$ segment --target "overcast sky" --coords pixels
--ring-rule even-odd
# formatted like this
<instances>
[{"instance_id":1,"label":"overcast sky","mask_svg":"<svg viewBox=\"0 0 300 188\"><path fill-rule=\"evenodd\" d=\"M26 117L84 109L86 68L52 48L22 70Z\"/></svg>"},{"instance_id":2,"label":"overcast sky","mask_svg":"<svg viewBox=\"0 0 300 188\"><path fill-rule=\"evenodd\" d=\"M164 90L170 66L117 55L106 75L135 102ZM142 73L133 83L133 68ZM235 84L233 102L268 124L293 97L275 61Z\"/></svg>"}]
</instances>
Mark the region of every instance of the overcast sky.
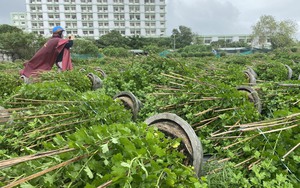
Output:
<instances>
[{"instance_id":1,"label":"overcast sky","mask_svg":"<svg viewBox=\"0 0 300 188\"><path fill-rule=\"evenodd\" d=\"M192 29L192 32L202 35L206 35L210 34L214 35L225 34L250 34L252 30L251 28L259 19L260 15L272 15L277 21L284 20L291 20L295 22L300 26L300 15L299 10L300 4L300 0L167 0L167 35L171 34L172 29L177 28L181 25L186 26ZM14 12L25 11L25 0L1 0L2 5L0 7L0 24L6 24L10 23L10 12ZM297 36L300 37L300 31Z\"/></svg>"}]
</instances>

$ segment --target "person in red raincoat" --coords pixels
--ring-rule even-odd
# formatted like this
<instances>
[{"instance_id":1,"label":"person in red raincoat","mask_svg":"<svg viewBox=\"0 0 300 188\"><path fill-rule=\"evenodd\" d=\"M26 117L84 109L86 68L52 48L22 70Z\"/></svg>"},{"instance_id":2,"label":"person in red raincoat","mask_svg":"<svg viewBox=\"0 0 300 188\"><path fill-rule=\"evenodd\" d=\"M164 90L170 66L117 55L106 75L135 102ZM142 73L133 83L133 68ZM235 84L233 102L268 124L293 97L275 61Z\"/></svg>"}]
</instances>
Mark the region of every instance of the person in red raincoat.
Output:
<instances>
[{"instance_id":1,"label":"person in red raincoat","mask_svg":"<svg viewBox=\"0 0 300 188\"><path fill-rule=\"evenodd\" d=\"M20 74L21 76L24 80L29 78L29 77L38 75L39 72L47 71L51 70L54 64L56 64L61 71L70 70L73 68L70 55L70 47L72 47L73 43L73 37L69 37L69 39L63 39L63 34L64 30L61 26L57 26L53 28L53 33L52 38L49 39L44 45L28 62L24 63L24 69L20 70Z\"/></svg>"}]
</instances>

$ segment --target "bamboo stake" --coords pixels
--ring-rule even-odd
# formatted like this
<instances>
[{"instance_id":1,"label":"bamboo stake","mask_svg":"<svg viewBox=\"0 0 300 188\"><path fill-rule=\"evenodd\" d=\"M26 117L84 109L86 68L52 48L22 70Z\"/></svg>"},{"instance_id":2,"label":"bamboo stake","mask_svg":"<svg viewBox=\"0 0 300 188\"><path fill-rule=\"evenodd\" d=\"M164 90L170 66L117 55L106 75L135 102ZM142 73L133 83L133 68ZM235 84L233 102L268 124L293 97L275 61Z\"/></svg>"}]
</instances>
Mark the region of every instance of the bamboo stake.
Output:
<instances>
[{"instance_id":1,"label":"bamboo stake","mask_svg":"<svg viewBox=\"0 0 300 188\"><path fill-rule=\"evenodd\" d=\"M196 117L204 114L213 110L215 108L210 108L208 109L203 111L196 114L193 115L196 116Z\"/></svg>"},{"instance_id":2,"label":"bamboo stake","mask_svg":"<svg viewBox=\"0 0 300 188\"><path fill-rule=\"evenodd\" d=\"M68 152L73 151L76 149L74 148L68 148L66 149L54 150L41 153L39 153L31 155L20 157L10 159L6 160L0 161L0 169L6 168L17 164L33 160L45 157L54 156L52 155L57 155L59 154Z\"/></svg>"},{"instance_id":3,"label":"bamboo stake","mask_svg":"<svg viewBox=\"0 0 300 188\"><path fill-rule=\"evenodd\" d=\"M31 149L42 144L43 143L39 143L35 144L27 147L30 149ZM51 139L48 139L44 141L45 143L49 142L53 140L53 138L49 138ZM23 148L22 147L21 151L25 150Z\"/></svg>"},{"instance_id":4,"label":"bamboo stake","mask_svg":"<svg viewBox=\"0 0 300 188\"><path fill-rule=\"evenodd\" d=\"M220 100L223 98L217 97L203 97L200 99L193 99L189 101L197 102L206 101Z\"/></svg>"},{"instance_id":5,"label":"bamboo stake","mask_svg":"<svg viewBox=\"0 0 300 188\"><path fill-rule=\"evenodd\" d=\"M248 162L254 158L255 157L251 157L251 158L245 160L235 165L234 167L237 167L243 164Z\"/></svg>"},{"instance_id":6,"label":"bamboo stake","mask_svg":"<svg viewBox=\"0 0 300 188\"><path fill-rule=\"evenodd\" d=\"M152 93L152 95L172 95L177 93Z\"/></svg>"},{"instance_id":7,"label":"bamboo stake","mask_svg":"<svg viewBox=\"0 0 300 188\"><path fill-rule=\"evenodd\" d=\"M173 88L157 88L161 90L172 91L183 91L185 90Z\"/></svg>"},{"instance_id":8,"label":"bamboo stake","mask_svg":"<svg viewBox=\"0 0 300 188\"><path fill-rule=\"evenodd\" d=\"M5 109L5 111L17 111L22 110L35 109L35 107L25 107L21 108L13 108ZM1 111L1 110L0 109L0 111Z\"/></svg>"},{"instance_id":9,"label":"bamboo stake","mask_svg":"<svg viewBox=\"0 0 300 188\"><path fill-rule=\"evenodd\" d=\"M27 181L31 180L35 178L43 175L47 173L57 169L68 165L72 163L80 160L89 156L90 155L83 155L71 159L49 168L41 171L39 172L26 177L19 180L11 183L3 187L4 188L11 188L21 184Z\"/></svg>"},{"instance_id":10,"label":"bamboo stake","mask_svg":"<svg viewBox=\"0 0 300 188\"><path fill-rule=\"evenodd\" d=\"M196 130L199 130L204 127L212 123L218 119L218 117L215 117L215 118L208 122L203 125L196 127Z\"/></svg>"},{"instance_id":11,"label":"bamboo stake","mask_svg":"<svg viewBox=\"0 0 300 188\"><path fill-rule=\"evenodd\" d=\"M209 137L208 139L212 140L223 139L232 139L239 138L243 138L246 136L228 136L226 137Z\"/></svg>"},{"instance_id":12,"label":"bamboo stake","mask_svg":"<svg viewBox=\"0 0 300 188\"><path fill-rule=\"evenodd\" d=\"M298 147L300 146L300 143L298 143L298 144L285 154L282 158L283 160L285 158Z\"/></svg>"},{"instance_id":13,"label":"bamboo stake","mask_svg":"<svg viewBox=\"0 0 300 188\"><path fill-rule=\"evenodd\" d=\"M185 79L174 76L163 73L161 73L162 75L167 77L172 78L179 80L186 81Z\"/></svg>"},{"instance_id":14,"label":"bamboo stake","mask_svg":"<svg viewBox=\"0 0 300 188\"><path fill-rule=\"evenodd\" d=\"M217 110L214 110L214 112L222 112L231 110L235 110L239 108L236 107L232 107L234 108L229 108Z\"/></svg>"},{"instance_id":15,"label":"bamboo stake","mask_svg":"<svg viewBox=\"0 0 300 188\"><path fill-rule=\"evenodd\" d=\"M278 86L289 87L300 87L300 84L285 84L281 83L283 84L278 84Z\"/></svg>"},{"instance_id":16,"label":"bamboo stake","mask_svg":"<svg viewBox=\"0 0 300 188\"><path fill-rule=\"evenodd\" d=\"M164 107L159 108L161 109L165 109L165 110L170 108L171 107L179 107L191 104L193 104L193 102L185 102L187 103L179 104L174 104L168 105Z\"/></svg>"},{"instance_id":17,"label":"bamboo stake","mask_svg":"<svg viewBox=\"0 0 300 188\"><path fill-rule=\"evenodd\" d=\"M66 121L77 118L80 116L76 115L74 116L73 116L63 119L60 120L55 122L51 122L43 125L39 127L39 129L36 129L33 131L25 133L24 136L26 136L33 133L40 132L38 131L42 129L40 128L43 128L51 125L52 124L56 124Z\"/></svg>"},{"instance_id":18,"label":"bamboo stake","mask_svg":"<svg viewBox=\"0 0 300 188\"><path fill-rule=\"evenodd\" d=\"M172 72L170 72L171 75L186 79L194 82L206 84L207 83L202 82L198 80L197 79L182 75Z\"/></svg>"},{"instance_id":19,"label":"bamboo stake","mask_svg":"<svg viewBox=\"0 0 300 188\"><path fill-rule=\"evenodd\" d=\"M220 132L222 130L220 129L216 131L211 134L216 134Z\"/></svg>"},{"instance_id":20,"label":"bamboo stake","mask_svg":"<svg viewBox=\"0 0 300 188\"><path fill-rule=\"evenodd\" d=\"M111 180L97 187L98 188L104 188L112 184L114 182Z\"/></svg>"},{"instance_id":21,"label":"bamboo stake","mask_svg":"<svg viewBox=\"0 0 300 188\"><path fill-rule=\"evenodd\" d=\"M231 130L229 131L228 131L216 134L211 134L211 137L214 137L223 135L232 133L237 132L239 131L237 130Z\"/></svg>"},{"instance_id":22,"label":"bamboo stake","mask_svg":"<svg viewBox=\"0 0 300 188\"><path fill-rule=\"evenodd\" d=\"M246 128L241 129L242 132L250 131L258 129L268 128L278 126L284 125L297 122L300 121L300 120L295 120L288 122L289 123L285 122L276 124L265 126L261 126Z\"/></svg>"},{"instance_id":23,"label":"bamboo stake","mask_svg":"<svg viewBox=\"0 0 300 188\"><path fill-rule=\"evenodd\" d=\"M34 116L24 116L20 118L15 118L15 120L29 119L40 118L52 116L60 116L64 115L77 114L74 112L67 112L65 113L50 114L46 114Z\"/></svg>"},{"instance_id":24,"label":"bamboo stake","mask_svg":"<svg viewBox=\"0 0 300 188\"><path fill-rule=\"evenodd\" d=\"M188 85L182 84L181 84L174 82L170 81L169 83L175 85L183 87L186 87Z\"/></svg>"},{"instance_id":25,"label":"bamboo stake","mask_svg":"<svg viewBox=\"0 0 300 188\"><path fill-rule=\"evenodd\" d=\"M61 101L47 100L41 100L33 99L19 98L15 98L13 99L25 101L38 102L54 103L80 103L83 101Z\"/></svg>"},{"instance_id":26,"label":"bamboo stake","mask_svg":"<svg viewBox=\"0 0 300 188\"><path fill-rule=\"evenodd\" d=\"M252 139L260 135L258 134L251 137L249 137L247 138L232 144L222 148L224 149L225 149L225 150L238 144Z\"/></svg>"},{"instance_id":27,"label":"bamboo stake","mask_svg":"<svg viewBox=\"0 0 300 188\"><path fill-rule=\"evenodd\" d=\"M299 126L299 124L295 124L295 125L283 128L279 129L272 130L263 132L258 133L260 134L264 134L276 132L289 129Z\"/></svg>"},{"instance_id":28,"label":"bamboo stake","mask_svg":"<svg viewBox=\"0 0 300 188\"><path fill-rule=\"evenodd\" d=\"M0 115L0 118L9 118L10 116L10 114L5 114L7 115Z\"/></svg>"},{"instance_id":29,"label":"bamboo stake","mask_svg":"<svg viewBox=\"0 0 300 188\"><path fill-rule=\"evenodd\" d=\"M48 135L44 135L37 138L36 138L35 142L36 141L40 139L46 138L57 135L58 134L64 133L72 131L71 129L63 131L53 133Z\"/></svg>"},{"instance_id":30,"label":"bamboo stake","mask_svg":"<svg viewBox=\"0 0 300 188\"><path fill-rule=\"evenodd\" d=\"M206 85L211 87L215 87L215 86L208 83L203 82L199 80L185 76L174 73L171 72L171 74L181 76L181 77L195 82Z\"/></svg>"},{"instance_id":31,"label":"bamboo stake","mask_svg":"<svg viewBox=\"0 0 300 188\"><path fill-rule=\"evenodd\" d=\"M37 130L37 129L33 131L25 133L24 136L24 138L19 141L21 141L25 142L30 139L30 134L34 134L49 130L58 128L70 125L72 125L80 123L87 121L91 121L89 120L81 120L83 121L76 122L72 122L67 124L63 124L56 126L51 126L41 129ZM46 125L51 125L51 123L50 123ZM46 135L45 137L50 137ZM42 126L40 127L44 127L46 126ZM58 122L53 122L56 123Z\"/></svg>"},{"instance_id":32,"label":"bamboo stake","mask_svg":"<svg viewBox=\"0 0 300 188\"><path fill-rule=\"evenodd\" d=\"M43 129L40 129L39 132L43 132L49 130L59 128L66 126L72 125L80 123L88 122L94 119L86 119L88 120L77 121L79 122L74 122L63 124L61 124L57 126L51 127L47 127Z\"/></svg>"},{"instance_id":33,"label":"bamboo stake","mask_svg":"<svg viewBox=\"0 0 300 188\"><path fill-rule=\"evenodd\" d=\"M266 125L273 124L279 122L279 123L283 121L288 121L288 120L293 118L296 117L300 116L300 113L296 113L285 117L275 119L274 121L269 121L255 122L247 124L240 125L240 127L246 127L257 126Z\"/></svg>"},{"instance_id":34,"label":"bamboo stake","mask_svg":"<svg viewBox=\"0 0 300 188\"><path fill-rule=\"evenodd\" d=\"M207 119L201 121L193 124L190 126L195 127L201 126L199 125L202 123L209 122L210 121L214 119L214 118L218 118L218 116L217 116Z\"/></svg>"},{"instance_id":35,"label":"bamboo stake","mask_svg":"<svg viewBox=\"0 0 300 188\"><path fill-rule=\"evenodd\" d=\"M220 163L225 162L231 160L231 158L229 156L228 158L222 159L216 162Z\"/></svg>"},{"instance_id":36,"label":"bamboo stake","mask_svg":"<svg viewBox=\"0 0 300 188\"><path fill-rule=\"evenodd\" d=\"M207 173L208 175L211 174L215 173L222 170L223 169L225 168L223 167L219 167L221 168L217 168Z\"/></svg>"},{"instance_id":37,"label":"bamboo stake","mask_svg":"<svg viewBox=\"0 0 300 188\"><path fill-rule=\"evenodd\" d=\"M297 102L292 103L292 105L295 105L299 103L300 101L300 100L295 101Z\"/></svg>"},{"instance_id":38,"label":"bamboo stake","mask_svg":"<svg viewBox=\"0 0 300 188\"><path fill-rule=\"evenodd\" d=\"M261 159L258 160L252 163L248 166L248 170L251 170L253 166L259 163L260 161L261 163Z\"/></svg>"},{"instance_id":39,"label":"bamboo stake","mask_svg":"<svg viewBox=\"0 0 300 188\"><path fill-rule=\"evenodd\" d=\"M240 118L234 125L229 128L229 130L231 130L236 127L238 127L241 120Z\"/></svg>"}]
</instances>

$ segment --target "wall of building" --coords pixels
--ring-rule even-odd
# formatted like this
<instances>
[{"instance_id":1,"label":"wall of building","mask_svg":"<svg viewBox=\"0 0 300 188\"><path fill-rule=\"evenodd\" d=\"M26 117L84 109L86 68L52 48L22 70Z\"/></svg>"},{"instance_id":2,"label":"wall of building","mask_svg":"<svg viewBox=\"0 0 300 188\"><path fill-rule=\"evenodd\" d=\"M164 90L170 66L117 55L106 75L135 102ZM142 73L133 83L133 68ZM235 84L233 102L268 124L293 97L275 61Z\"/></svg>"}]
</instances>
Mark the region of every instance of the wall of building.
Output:
<instances>
[{"instance_id":1,"label":"wall of building","mask_svg":"<svg viewBox=\"0 0 300 188\"><path fill-rule=\"evenodd\" d=\"M51 36L51 30L54 26L59 25L66 28L67 33L75 35L98 38L112 30L116 30L125 36L136 36L134 35L155 37L166 36L166 0L26 0L26 23L28 31L47 36Z\"/></svg>"}]
</instances>

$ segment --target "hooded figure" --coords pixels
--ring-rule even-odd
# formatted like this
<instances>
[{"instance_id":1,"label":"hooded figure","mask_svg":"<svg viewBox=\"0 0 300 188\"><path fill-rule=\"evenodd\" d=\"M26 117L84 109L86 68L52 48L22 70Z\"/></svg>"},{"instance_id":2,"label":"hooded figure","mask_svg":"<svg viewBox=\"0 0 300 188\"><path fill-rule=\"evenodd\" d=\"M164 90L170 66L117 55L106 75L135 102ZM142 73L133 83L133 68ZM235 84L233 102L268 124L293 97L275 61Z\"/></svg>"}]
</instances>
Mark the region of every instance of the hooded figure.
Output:
<instances>
[{"instance_id":1,"label":"hooded figure","mask_svg":"<svg viewBox=\"0 0 300 188\"><path fill-rule=\"evenodd\" d=\"M49 39L44 45L28 62L24 63L24 69L20 71L20 75L24 77L28 78L32 76L38 75L39 72L46 71L50 71L55 63L61 71L69 70L73 69L70 54L70 48L73 44L73 38L69 37L69 41L68 39L62 39L63 37L63 33L64 29L60 26L57 26L53 28L53 33L52 38Z\"/></svg>"}]
</instances>

